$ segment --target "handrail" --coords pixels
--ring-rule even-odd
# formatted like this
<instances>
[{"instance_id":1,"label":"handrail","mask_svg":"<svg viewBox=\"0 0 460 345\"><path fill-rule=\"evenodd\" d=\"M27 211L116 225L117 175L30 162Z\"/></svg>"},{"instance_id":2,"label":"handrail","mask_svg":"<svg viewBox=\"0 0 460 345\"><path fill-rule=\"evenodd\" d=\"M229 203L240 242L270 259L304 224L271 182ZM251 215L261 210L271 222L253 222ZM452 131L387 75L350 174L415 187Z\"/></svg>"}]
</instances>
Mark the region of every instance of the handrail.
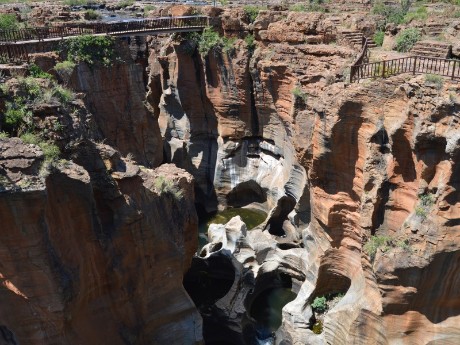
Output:
<instances>
[{"instance_id":1,"label":"handrail","mask_svg":"<svg viewBox=\"0 0 460 345\"><path fill-rule=\"evenodd\" d=\"M358 81L362 79L375 78L383 78L404 73L421 74L434 74L450 78L454 80L460 79L460 61L456 60L422 56L409 56L411 57L406 57L354 65L351 66L350 77L350 82Z\"/></svg>"},{"instance_id":2,"label":"handrail","mask_svg":"<svg viewBox=\"0 0 460 345\"><path fill-rule=\"evenodd\" d=\"M176 17L162 17L150 19L133 20L124 22L76 24L68 24L61 26L40 27L11 30L0 30L0 44L33 41L43 41L47 39L62 39L67 37L91 34L104 34L113 35L146 31L159 30L166 30L188 28L202 28L209 25L209 21L207 16L180 16Z\"/></svg>"}]
</instances>

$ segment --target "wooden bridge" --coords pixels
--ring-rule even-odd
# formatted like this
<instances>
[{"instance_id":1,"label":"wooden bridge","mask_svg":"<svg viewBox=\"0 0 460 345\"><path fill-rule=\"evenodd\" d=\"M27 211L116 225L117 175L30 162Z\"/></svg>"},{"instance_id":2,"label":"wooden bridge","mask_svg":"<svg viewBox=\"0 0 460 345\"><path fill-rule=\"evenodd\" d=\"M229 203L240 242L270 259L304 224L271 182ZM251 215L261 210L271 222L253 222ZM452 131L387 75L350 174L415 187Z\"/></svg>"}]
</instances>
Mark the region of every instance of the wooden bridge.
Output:
<instances>
[{"instance_id":1,"label":"wooden bridge","mask_svg":"<svg viewBox=\"0 0 460 345\"><path fill-rule=\"evenodd\" d=\"M434 57L418 56L412 56L388 60L373 62L368 62L368 50L367 39L364 37L362 51L351 67L350 72L350 82L356 82L362 79L379 78L383 78L404 73L421 74L434 74L450 78L453 80L460 80L460 60L438 58Z\"/></svg>"},{"instance_id":2,"label":"wooden bridge","mask_svg":"<svg viewBox=\"0 0 460 345\"><path fill-rule=\"evenodd\" d=\"M48 42L61 40L83 35L106 35L122 37L127 36L138 36L153 35L165 33L183 32L202 31L205 27L209 25L209 18L205 16L187 16L185 17L164 17L139 20L135 19L128 21L108 23L67 24L62 26L29 28L14 30L0 30L0 61L16 62L17 61L26 61L28 57L27 45L43 42Z\"/></svg>"}]
</instances>

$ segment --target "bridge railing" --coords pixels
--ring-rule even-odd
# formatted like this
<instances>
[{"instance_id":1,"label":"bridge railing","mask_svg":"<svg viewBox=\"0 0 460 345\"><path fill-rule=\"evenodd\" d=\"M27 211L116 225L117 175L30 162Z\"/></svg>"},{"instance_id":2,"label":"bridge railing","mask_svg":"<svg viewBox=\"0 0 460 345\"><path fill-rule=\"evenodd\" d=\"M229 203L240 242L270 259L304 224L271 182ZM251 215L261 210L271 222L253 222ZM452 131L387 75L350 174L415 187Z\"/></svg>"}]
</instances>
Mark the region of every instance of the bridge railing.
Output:
<instances>
[{"instance_id":1,"label":"bridge railing","mask_svg":"<svg viewBox=\"0 0 460 345\"><path fill-rule=\"evenodd\" d=\"M430 57L413 56L403 58L367 63L355 64L351 66L350 77L350 82L358 81L362 79L377 78L383 78L404 73L421 74L436 74L442 76L449 77L453 80L460 79L460 61L456 60Z\"/></svg>"},{"instance_id":2,"label":"bridge railing","mask_svg":"<svg viewBox=\"0 0 460 345\"><path fill-rule=\"evenodd\" d=\"M138 20L134 20L125 22L105 23L71 24L67 24L62 26L29 28L14 30L0 30L0 43L12 43L22 41L42 41L48 39L55 39L74 36L97 34L110 34L114 35L135 32L161 30L168 30L182 28L201 28L208 25L208 17L204 16L187 16L183 17L166 17Z\"/></svg>"}]
</instances>

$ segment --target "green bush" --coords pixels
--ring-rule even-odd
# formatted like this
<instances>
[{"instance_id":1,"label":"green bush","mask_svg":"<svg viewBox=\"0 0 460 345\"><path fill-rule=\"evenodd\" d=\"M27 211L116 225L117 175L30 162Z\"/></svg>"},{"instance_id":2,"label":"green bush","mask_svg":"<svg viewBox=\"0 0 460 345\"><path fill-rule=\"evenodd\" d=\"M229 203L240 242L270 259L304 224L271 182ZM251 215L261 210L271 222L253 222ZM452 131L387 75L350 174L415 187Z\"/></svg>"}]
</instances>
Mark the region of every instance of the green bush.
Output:
<instances>
[{"instance_id":1,"label":"green bush","mask_svg":"<svg viewBox=\"0 0 460 345\"><path fill-rule=\"evenodd\" d=\"M88 5L89 1L90 0L65 0L64 3L65 5L72 6L81 6Z\"/></svg>"},{"instance_id":2,"label":"green bush","mask_svg":"<svg viewBox=\"0 0 460 345\"><path fill-rule=\"evenodd\" d=\"M0 30L11 30L18 29L19 27L19 23L15 14L0 14Z\"/></svg>"},{"instance_id":3,"label":"green bush","mask_svg":"<svg viewBox=\"0 0 460 345\"><path fill-rule=\"evenodd\" d=\"M60 153L58 146L53 143L45 141L36 134L28 132L20 136L20 138L24 143L29 144L33 144L39 146L43 153L45 159L45 163L50 163L58 160Z\"/></svg>"},{"instance_id":4,"label":"green bush","mask_svg":"<svg viewBox=\"0 0 460 345\"><path fill-rule=\"evenodd\" d=\"M432 74L429 74L425 75L425 83L429 85L434 85L437 90L441 90L443 86L444 82L444 80L442 76ZM423 195L422 197L424 197ZM431 197L431 194L430 195Z\"/></svg>"},{"instance_id":5,"label":"green bush","mask_svg":"<svg viewBox=\"0 0 460 345\"><path fill-rule=\"evenodd\" d=\"M101 18L101 15L96 11L92 9L88 9L90 10L86 10L84 14L84 19L89 20L97 20Z\"/></svg>"},{"instance_id":6,"label":"green bush","mask_svg":"<svg viewBox=\"0 0 460 345\"><path fill-rule=\"evenodd\" d=\"M248 18L251 23L255 21L258 15L261 8L259 6L247 5L243 7L244 11L246 14Z\"/></svg>"},{"instance_id":7,"label":"green bush","mask_svg":"<svg viewBox=\"0 0 460 345\"><path fill-rule=\"evenodd\" d=\"M73 72L76 65L74 62L66 60L55 65L54 69L61 78L65 85L66 84L68 83L71 77Z\"/></svg>"},{"instance_id":8,"label":"green bush","mask_svg":"<svg viewBox=\"0 0 460 345\"><path fill-rule=\"evenodd\" d=\"M321 297L316 297L311 305L312 309L317 313L323 313L327 310L326 297L324 296L319 296Z\"/></svg>"},{"instance_id":9,"label":"green bush","mask_svg":"<svg viewBox=\"0 0 460 345\"><path fill-rule=\"evenodd\" d=\"M384 31L379 30L375 32L373 38L374 42L379 46L382 46L384 41L385 33Z\"/></svg>"},{"instance_id":10,"label":"green bush","mask_svg":"<svg viewBox=\"0 0 460 345\"><path fill-rule=\"evenodd\" d=\"M381 1L379 1L374 4L372 8L371 13L383 16L385 19L385 24L392 23L399 24L403 22L405 14L407 13L407 9L405 5L400 7L386 5Z\"/></svg>"},{"instance_id":11,"label":"green bush","mask_svg":"<svg viewBox=\"0 0 460 345\"><path fill-rule=\"evenodd\" d=\"M255 39L254 35L250 34L248 34L244 39L245 43L247 44L248 50L248 51L252 53L254 51L255 47Z\"/></svg>"},{"instance_id":12,"label":"green bush","mask_svg":"<svg viewBox=\"0 0 460 345\"><path fill-rule=\"evenodd\" d=\"M132 6L134 4L134 0L122 0L118 5L122 8L129 7L127 6Z\"/></svg>"},{"instance_id":13,"label":"green bush","mask_svg":"<svg viewBox=\"0 0 460 345\"><path fill-rule=\"evenodd\" d=\"M421 33L419 29L413 28L408 28L399 33L399 34L396 39L396 50L399 52L406 52L410 51L417 41L419 41L421 37Z\"/></svg>"},{"instance_id":14,"label":"green bush","mask_svg":"<svg viewBox=\"0 0 460 345\"><path fill-rule=\"evenodd\" d=\"M309 9L310 8L306 5L302 3L297 3L295 4L290 6L289 9L290 11L297 12L307 12Z\"/></svg>"},{"instance_id":15,"label":"green bush","mask_svg":"<svg viewBox=\"0 0 460 345\"><path fill-rule=\"evenodd\" d=\"M391 242L391 238L387 236L383 236L375 235L376 236L371 236L368 241L363 247L364 251L368 254L372 262L375 258L375 256L379 248L384 252L388 250Z\"/></svg>"},{"instance_id":16,"label":"green bush","mask_svg":"<svg viewBox=\"0 0 460 345\"><path fill-rule=\"evenodd\" d=\"M301 88L297 86L291 91L293 95L295 98L299 98L303 100L305 103L307 100L307 95Z\"/></svg>"},{"instance_id":17,"label":"green bush","mask_svg":"<svg viewBox=\"0 0 460 345\"><path fill-rule=\"evenodd\" d=\"M43 71L40 67L35 64L31 64L28 68L29 74L31 77L36 78L52 79L53 77L52 75Z\"/></svg>"},{"instance_id":18,"label":"green bush","mask_svg":"<svg viewBox=\"0 0 460 345\"><path fill-rule=\"evenodd\" d=\"M209 27L204 29L202 33L198 43L199 45L199 52L205 55L208 54L210 50L215 48L221 45L222 41L218 33L211 28L210 29Z\"/></svg>"},{"instance_id":19,"label":"green bush","mask_svg":"<svg viewBox=\"0 0 460 345\"><path fill-rule=\"evenodd\" d=\"M4 126L6 130L9 134L16 134L24 128L31 127L32 121L32 112L28 108L23 99L24 98L16 97L13 102L6 102L6 110L4 114Z\"/></svg>"},{"instance_id":20,"label":"green bush","mask_svg":"<svg viewBox=\"0 0 460 345\"><path fill-rule=\"evenodd\" d=\"M75 94L71 90L64 87L60 85L55 85L52 90L52 91L54 95L64 106L75 99Z\"/></svg>"},{"instance_id":21,"label":"green bush","mask_svg":"<svg viewBox=\"0 0 460 345\"><path fill-rule=\"evenodd\" d=\"M0 139L4 139L9 138L9 134L7 132L1 131L0 132Z\"/></svg>"},{"instance_id":22,"label":"green bush","mask_svg":"<svg viewBox=\"0 0 460 345\"><path fill-rule=\"evenodd\" d=\"M154 183L155 189L161 194L167 194L172 195L175 199L180 200L183 196L182 192L178 187L174 185L173 181L169 180L162 176L159 176L155 178Z\"/></svg>"},{"instance_id":23,"label":"green bush","mask_svg":"<svg viewBox=\"0 0 460 345\"><path fill-rule=\"evenodd\" d=\"M404 22L407 23L411 22L413 20L421 20L423 21L427 19L428 18L428 14L427 9L425 6L421 6L414 12L408 12L404 17Z\"/></svg>"},{"instance_id":24,"label":"green bush","mask_svg":"<svg viewBox=\"0 0 460 345\"><path fill-rule=\"evenodd\" d=\"M226 37L222 37L222 51L226 53L230 53L234 51L235 47L234 46L236 39L235 37L228 38Z\"/></svg>"},{"instance_id":25,"label":"green bush","mask_svg":"<svg viewBox=\"0 0 460 345\"><path fill-rule=\"evenodd\" d=\"M95 64L99 63L105 66L111 66L116 57L115 54L115 43L114 38L107 36L99 36L83 35L85 36L73 37L63 42L64 48L67 52L68 58L71 62L77 63L84 62L91 66Z\"/></svg>"}]
</instances>

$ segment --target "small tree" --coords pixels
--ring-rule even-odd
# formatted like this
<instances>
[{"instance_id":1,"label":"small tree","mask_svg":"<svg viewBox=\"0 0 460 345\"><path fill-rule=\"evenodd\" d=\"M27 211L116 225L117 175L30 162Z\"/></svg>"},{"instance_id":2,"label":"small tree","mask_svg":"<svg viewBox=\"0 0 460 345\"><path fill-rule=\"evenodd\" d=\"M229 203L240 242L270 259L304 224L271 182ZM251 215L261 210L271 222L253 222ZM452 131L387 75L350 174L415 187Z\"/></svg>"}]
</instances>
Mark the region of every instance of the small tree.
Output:
<instances>
[{"instance_id":1,"label":"small tree","mask_svg":"<svg viewBox=\"0 0 460 345\"><path fill-rule=\"evenodd\" d=\"M415 28L409 28L404 30L397 36L396 41L396 50L399 52L406 52L410 51L417 41L419 41L421 37L421 33L419 29Z\"/></svg>"}]
</instances>

